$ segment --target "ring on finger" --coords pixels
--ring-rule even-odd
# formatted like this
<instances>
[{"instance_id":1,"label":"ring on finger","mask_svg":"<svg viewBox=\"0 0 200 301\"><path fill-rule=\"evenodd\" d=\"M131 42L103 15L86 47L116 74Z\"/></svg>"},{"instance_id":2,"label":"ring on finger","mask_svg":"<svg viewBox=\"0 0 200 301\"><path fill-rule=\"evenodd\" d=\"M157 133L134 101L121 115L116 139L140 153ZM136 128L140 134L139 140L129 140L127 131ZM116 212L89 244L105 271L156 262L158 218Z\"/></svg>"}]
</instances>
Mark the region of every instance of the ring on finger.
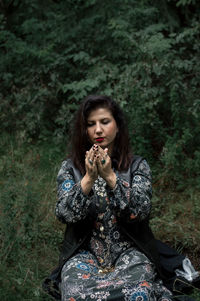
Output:
<instances>
[{"instance_id":1,"label":"ring on finger","mask_svg":"<svg viewBox=\"0 0 200 301\"><path fill-rule=\"evenodd\" d=\"M103 158L101 161L102 165L106 163L106 160Z\"/></svg>"},{"instance_id":2,"label":"ring on finger","mask_svg":"<svg viewBox=\"0 0 200 301\"><path fill-rule=\"evenodd\" d=\"M91 164L89 165L93 165L93 162L89 157L88 162Z\"/></svg>"}]
</instances>

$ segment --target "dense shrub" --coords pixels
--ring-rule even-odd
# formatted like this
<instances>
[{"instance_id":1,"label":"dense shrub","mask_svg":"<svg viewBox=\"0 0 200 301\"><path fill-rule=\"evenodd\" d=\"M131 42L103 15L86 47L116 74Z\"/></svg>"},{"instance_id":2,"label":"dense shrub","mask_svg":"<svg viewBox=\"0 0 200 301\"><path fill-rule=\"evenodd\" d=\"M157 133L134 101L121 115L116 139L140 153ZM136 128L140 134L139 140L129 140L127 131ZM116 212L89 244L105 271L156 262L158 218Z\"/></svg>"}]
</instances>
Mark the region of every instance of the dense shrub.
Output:
<instances>
[{"instance_id":1,"label":"dense shrub","mask_svg":"<svg viewBox=\"0 0 200 301\"><path fill-rule=\"evenodd\" d=\"M127 112L130 118L130 130L135 151L152 158L161 160L167 170L178 169L182 176L195 173L195 162L199 162L199 133L198 129L199 121L199 84L198 75L200 70L199 55L199 5L193 1L178 1L176 7L171 0L167 4L162 2L156 5L148 1L105 1L104 6L98 1L62 1L58 2L48 1L48 6L36 0L31 2L3 1L2 7L1 62L1 72L2 76L1 85L2 101L0 106L2 127L8 131L20 131L22 135L34 139L44 139L49 135L54 136L56 141L63 140L68 131L72 116L82 98L89 93L103 93L111 95L117 99Z\"/></svg>"},{"instance_id":2,"label":"dense shrub","mask_svg":"<svg viewBox=\"0 0 200 301\"><path fill-rule=\"evenodd\" d=\"M101 93L113 96L125 110L129 118L132 143L136 152L148 157L153 162L165 167L163 176L176 173L176 181L183 181L186 176L197 177L197 168L200 162L199 110L200 106L199 93L199 82L200 62L199 58L200 8L198 1L140 1L132 0L126 1L116 0L103 2L99 0L73 1L20 1L1 1L0 69L1 75L1 88L0 119L2 130L12 132L19 132L23 138L44 140L49 136L53 137L56 144L66 139L73 114L83 97L90 93Z\"/></svg>"}]
</instances>

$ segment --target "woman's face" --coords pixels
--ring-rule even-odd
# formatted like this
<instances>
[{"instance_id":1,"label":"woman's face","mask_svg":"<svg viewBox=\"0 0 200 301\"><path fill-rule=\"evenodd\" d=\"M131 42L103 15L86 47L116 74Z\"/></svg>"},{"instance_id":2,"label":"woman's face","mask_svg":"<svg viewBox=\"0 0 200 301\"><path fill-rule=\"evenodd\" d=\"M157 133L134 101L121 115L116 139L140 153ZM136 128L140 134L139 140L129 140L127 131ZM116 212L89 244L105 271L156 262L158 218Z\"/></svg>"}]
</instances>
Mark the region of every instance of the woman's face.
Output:
<instances>
[{"instance_id":1,"label":"woman's face","mask_svg":"<svg viewBox=\"0 0 200 301\"><path fill-rule=\"evenodd\" d=\"M88 117L87 122L87 133L91 143L99 145L104 149L104 148L108 148L108 151L111 156L115 138L118 131L118 128L115 120L111 112L106 108L98 108L92 111L91 111Z\"/></svg>"}]
</instances>

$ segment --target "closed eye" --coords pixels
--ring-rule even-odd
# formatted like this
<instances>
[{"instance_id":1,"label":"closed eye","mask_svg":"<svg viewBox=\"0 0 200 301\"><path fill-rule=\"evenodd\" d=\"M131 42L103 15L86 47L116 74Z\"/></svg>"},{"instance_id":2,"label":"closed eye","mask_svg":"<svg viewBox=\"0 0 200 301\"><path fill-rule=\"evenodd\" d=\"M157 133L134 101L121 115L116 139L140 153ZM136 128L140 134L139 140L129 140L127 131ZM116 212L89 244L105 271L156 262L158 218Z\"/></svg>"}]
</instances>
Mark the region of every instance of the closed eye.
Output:
<instances>
[{"instance_id":1,"label":"closed eye","mask_svg":"<svg viewBox=\"0 0 200 301\"><path fill-rule=\"evenodd\" d=\"M104 124L107 124L111 121L107 119L103 119L105 120L102 120L103 125Z\"/></svg>"},{"instance_id":2,"label":"closed eye","mask_svg":"<svg viewBox=\"0 0 200 301\"><path fill-rule=\"evenodd\" d=\"M90 127L94 125L94 123L87 123L87 127Z\"/></svg>"},{"instance_id":3,"label":"closed eye","mask_svg":"<svg viewBox=\"0 0 200 301\"><path fill-rule=\"evenodd\" d=\"M107 124L111 121L108 119L104 119L100 121L102 122L100 123L105 124ZM95 125L95 122L88 122L87 125L87 127L91 127Z\"/></svg>"}]
</instances>

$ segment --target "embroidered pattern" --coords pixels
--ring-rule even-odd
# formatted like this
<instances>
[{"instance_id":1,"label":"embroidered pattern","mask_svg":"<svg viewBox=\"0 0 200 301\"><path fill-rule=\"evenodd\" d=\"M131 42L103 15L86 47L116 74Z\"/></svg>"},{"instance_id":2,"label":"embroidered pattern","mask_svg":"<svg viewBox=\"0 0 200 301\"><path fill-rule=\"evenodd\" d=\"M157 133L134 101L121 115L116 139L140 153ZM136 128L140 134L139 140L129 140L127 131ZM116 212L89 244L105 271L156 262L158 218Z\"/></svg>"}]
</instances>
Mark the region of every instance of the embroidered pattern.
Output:
<instances>
[{"instance_id":1,"label":"embroidered pattern","mask_svg":"<svg viewBox=\"0 0 200 301\"><path fill-rule=\"evenodd\" d=\"M69 160L63 162L57 178L58 186L58 200L55 212L59 220L66 223L69 222L75 222L85 218L89 212L91 203L96 204L97 199L97 211L99 211L100 202L105 198L111 205L111 206L117 210L126 210L127 217L131 220L136 218L140 219L144 219L150 214L151 204L150 200L152 195L151 178L151 172L147 163L144 159L140 164L135 174L132 177L130 184L118 175L115 189L111 189L107 186L105 181L100 176L95 182L90 197L83 194L80 183L74 183L73 169L69 166Z\"/></svg>"},{"instance_id":2,"label":"embroidered pattern","mask_svg":"<svg viewBox=\"0 0 200 301\"><path fill-rule=\"evenodd\" d=\"M130 248L120 255L115 264L115 269L106 273L101 272L101 267L93 254L89 252L81 252L70 259L64 266L62 270L62 281L61 285L62 295L62 301L72 300L69 298L74 298L74 300L95 300L99 301L108 300L147 301L153 301L157 300L162 301L171 301L172 294L163 286L161 281L157 279L153 264L148 259L146 256L134 248ZM150 264L151 269L145 267ZM135 256L137 259L135 262Z\"/></svg>"},{"instance_id":3,"label":"embroidered pattern","mask_svg":"<svg viewBox=\"0 0 200 301\"><path fill-rule=\"evenodd\" d=\"M64 161L58 174L58 201L56 207L56 215L62 222L69 223L74 223L86 218L90 212L91 204L95 206L96 214L96 218L89 243L86 250L82 250L67 261L62 269L61 282L62 301L77 300L114 300L139 301L170 300L171 294L156 277L154 266L147 257L135 248L132 241L128 240L121 232L117 221L120 216L124 218L132 220L137 219L141 220L146 218L150 214L151 204L150 200L152 195L151 184L151 173L147 163L144 159L140 164L136 172L132 176L129 183L118 172L117 177L116 185L114 189L110 189L103 178L99 176L95 182L89 196L84 195L81 188L80 182L75 183L73 170L70 166L69 161Z\"/></svg>"},{"instance_id":4,"label":"embroidered pattern","mask_svg":"<svg viewBox=\"0 0 200 301\"><path fill-rule=\"evenodd\" d=\"M65 180L62 184L62 189L66 191L70 191L75 183L75 182L69 179Z\"/></svg>"}]
</instances>

